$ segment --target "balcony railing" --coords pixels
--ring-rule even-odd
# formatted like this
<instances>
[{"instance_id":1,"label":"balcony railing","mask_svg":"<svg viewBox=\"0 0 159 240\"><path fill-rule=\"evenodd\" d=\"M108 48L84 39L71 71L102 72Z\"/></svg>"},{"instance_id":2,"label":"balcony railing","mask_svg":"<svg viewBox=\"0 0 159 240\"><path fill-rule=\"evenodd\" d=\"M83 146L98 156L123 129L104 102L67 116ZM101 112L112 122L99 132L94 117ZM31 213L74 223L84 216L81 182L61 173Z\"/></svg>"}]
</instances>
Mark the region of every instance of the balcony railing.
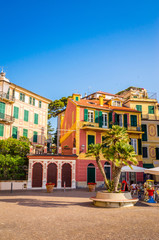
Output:
<instances>
[{"instance_id":1,"label":"balcony railing","mask_svg":"<svg viewBox=\"0 0 159 240\"><path fill-rule=\"evenodd\" d=\"M7 93L7 94L1 91L0 92L0 97L1 99L5 99L9 101L13 101L14 102L15 101L15 97L14 96Z\"/></svg>"},{"instance_id":2,"label":"balcony railing","mask_svg":"<svg viewBox=\"0 0 159 240\"><path fill-rule=\"evenodd\" d=\"M157 116L154 114L142 114L142 120L159 120L159 116Z\"/></svg>"},{"instance_id":3,"label":"balcony railing","mask_svg":"<svg viewBox=\"0 0 159 240\"><path fill-rule=\"evenodd\" d=\"M6 114L0 113L0 121L7 122L9 123L14 121L15 118L11 116Z\"/></svg>"},{"instance_id":4,"label":"balcony railing","mask_svg":"<svg viewBox=\"0 0 159 240\"><path fill-rule=\"evenodd\" d=\"M134 126L128 125L127 126L127 130L130 131L142 131L141 125Z\"/></svg>"}]
</instances>

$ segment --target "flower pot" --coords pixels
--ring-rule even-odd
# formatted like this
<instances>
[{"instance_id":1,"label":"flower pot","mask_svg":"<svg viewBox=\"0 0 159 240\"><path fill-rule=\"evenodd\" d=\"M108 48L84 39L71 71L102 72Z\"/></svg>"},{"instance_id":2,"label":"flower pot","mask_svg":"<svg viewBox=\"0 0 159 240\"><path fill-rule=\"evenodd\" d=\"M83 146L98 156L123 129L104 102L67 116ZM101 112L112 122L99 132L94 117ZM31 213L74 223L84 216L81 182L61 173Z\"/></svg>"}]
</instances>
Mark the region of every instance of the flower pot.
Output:
<instances>
[{"instance_id":1,"label":"flower pot","mask_svg":"<svg viewBox=\"0 0 159 240\"><path fill-rule=\"evenodd\" d=\"M96 184L88 184L89 192L95 192L95 190Z\"/></svg>"},{"instance_id":2,"label":"flower pot","mask_svg":"<svg viewBox=\"0 0 159 240\"><path fill-rule=\"evenodd\" d=\"M53 187L54 189L55 184L46 184L47 193L52 193L53 191Z\"/></svg>"}]
</instances>

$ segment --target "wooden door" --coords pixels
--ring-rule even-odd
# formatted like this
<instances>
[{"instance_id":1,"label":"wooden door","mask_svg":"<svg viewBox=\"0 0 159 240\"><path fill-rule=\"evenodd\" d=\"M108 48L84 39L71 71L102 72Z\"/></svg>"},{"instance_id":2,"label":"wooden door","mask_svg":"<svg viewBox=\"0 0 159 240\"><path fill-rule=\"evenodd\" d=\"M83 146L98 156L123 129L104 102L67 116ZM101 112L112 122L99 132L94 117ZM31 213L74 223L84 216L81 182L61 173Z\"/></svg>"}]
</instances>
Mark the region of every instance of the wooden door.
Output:
<instances>
[{"instance_id":1,"label":"wooden door","mask_svg":"<svg viewBox=\"0 0 159 240\"><path fill-rule=\"evenodd\" d=\"M87 183L95 183L96 182L95 179L95 166L93 164L89 164L87 168Z\"/></svg>"},{"instance_id":2,"label":"wooden door","mask_svg":"<svg viewBox=\"0 0 159 240\"><path fill-rule=\"evenodd\" d=\"M33 166L33 170L32 183L32 187L42 187L42 170L43 168L41 163L35 163Z\"/></svg>"},{"instance_id":3,"label":"wooden door","mask_svg":"<svg viewBox=\"0 0 159 240\"><path fill-rule=\"evenodd\" d=\"M48 165L47 174L47 183L51 182L55 184L55 188L57 185L57 165L55 163L51 163Z\"/></svg>"},{"instance_id":4,"label":"wooden door","mask_svg":"<svg viewBox=\"0 0 159 240\"><path fill-rule=\"evenodd\" d=\"M64 181L65 183L66 188L67 187L71 187L71 168L70 164L66 163L64 165L63 163L62 170L62 187L64 187Z\"/></svg>"}]
</instances>

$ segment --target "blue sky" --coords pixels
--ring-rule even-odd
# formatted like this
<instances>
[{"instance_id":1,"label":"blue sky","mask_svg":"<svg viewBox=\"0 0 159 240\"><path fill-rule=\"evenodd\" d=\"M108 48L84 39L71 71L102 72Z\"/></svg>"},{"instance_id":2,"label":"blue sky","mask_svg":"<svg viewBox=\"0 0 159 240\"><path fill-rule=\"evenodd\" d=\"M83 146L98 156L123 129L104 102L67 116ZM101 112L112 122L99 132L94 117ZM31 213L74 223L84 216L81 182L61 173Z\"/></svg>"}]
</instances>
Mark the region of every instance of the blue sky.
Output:
<instances>
[{"instance_id":1,"label":"blue sky","mask_svg":"<svg viewBox=\"0 0 159 240\"><path fill-rule=\"evenodd\" d=\"M16 1L7 1L1 1L0 48L0 66L4 66L8 78L12 82L53 100L70 95L74 92L78 92L82 94L100 90L108 92L115 93L130 86L144 87L151 92L157 92L159 98L159 0L139 0L128 1L90 0L70 1L50 0L42 1L38 0Z\"/></svg>"}]
</instances>

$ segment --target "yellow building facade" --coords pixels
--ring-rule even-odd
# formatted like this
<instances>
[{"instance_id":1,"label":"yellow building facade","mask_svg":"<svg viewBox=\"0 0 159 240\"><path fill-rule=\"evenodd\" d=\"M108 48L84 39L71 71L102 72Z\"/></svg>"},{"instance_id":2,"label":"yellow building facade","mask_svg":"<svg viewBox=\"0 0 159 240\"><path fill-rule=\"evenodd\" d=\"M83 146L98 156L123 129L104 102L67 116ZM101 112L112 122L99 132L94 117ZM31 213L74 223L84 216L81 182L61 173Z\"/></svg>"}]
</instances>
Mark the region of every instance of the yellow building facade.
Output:
<instances>
[{"instance_id":1,"label":"yellow building facade","mask_svg":"<svg viewBox=\"0 0 159 240\"><path fill-rule=\"evenodd\" d=\"M12 137L17 139L21 136L28 137L31 142L35 145L44 145L47 138L47 131L48 109L48 104L52 101L50 100L12 83L7 79L4 72L1 72L0 75L0 140L5 139Z\"/></svg>"}]
</instances>

